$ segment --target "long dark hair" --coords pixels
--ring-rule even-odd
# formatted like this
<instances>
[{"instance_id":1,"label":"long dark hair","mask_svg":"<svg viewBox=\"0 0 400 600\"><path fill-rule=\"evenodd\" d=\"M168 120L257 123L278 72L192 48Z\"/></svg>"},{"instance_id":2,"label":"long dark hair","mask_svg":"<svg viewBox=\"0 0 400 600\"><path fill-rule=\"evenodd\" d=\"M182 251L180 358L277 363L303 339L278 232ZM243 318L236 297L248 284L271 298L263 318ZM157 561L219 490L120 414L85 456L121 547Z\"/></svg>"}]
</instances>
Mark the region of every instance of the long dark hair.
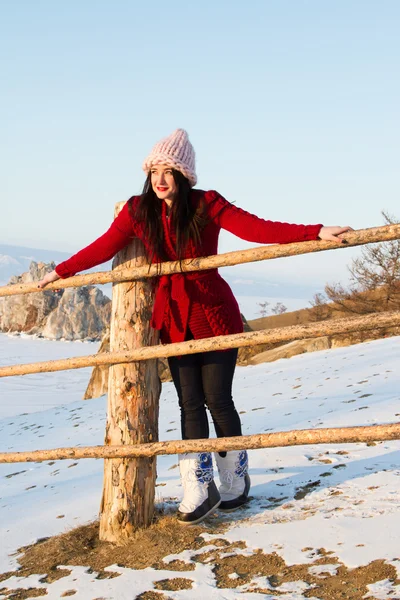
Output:
<instances>
[{"instance_id":1,"label":"long dark hair","mask_svg":"<svg viewBox=\"0 0 400 600\"><path fill-rule=\"evenodd\" d=\"M207 222L203 205L194 201L191 192L191 186L188 180L180 171L173 169L172 173L178 190L176 198L172 204L170 217L174 226L176 234L176 252L180 262L184 257L185 250L191 241L197 247L201 247L201 232ZM148 258L151 264L155 255L164 261L170 260L164 249L164 233L162 221L162 203L153 190L151 182L151 172L147 177L139 200L133 208L130 204L131 216L144 225L144 233L151 249L151 254Z\"/></svg>"}]
</instances>

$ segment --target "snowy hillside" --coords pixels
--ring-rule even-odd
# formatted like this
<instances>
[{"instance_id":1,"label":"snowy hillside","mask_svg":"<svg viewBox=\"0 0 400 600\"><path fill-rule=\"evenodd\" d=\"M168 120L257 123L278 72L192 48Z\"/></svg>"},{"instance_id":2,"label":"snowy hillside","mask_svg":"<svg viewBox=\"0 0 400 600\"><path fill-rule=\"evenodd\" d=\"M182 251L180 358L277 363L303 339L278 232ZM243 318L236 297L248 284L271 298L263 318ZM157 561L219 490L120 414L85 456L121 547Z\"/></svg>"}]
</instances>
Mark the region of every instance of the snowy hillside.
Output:
<instances>
[{"instance_id":1,"label":"snowy hillside","mask_svg":"<svg viewBox=\"0 0 400 600\"><path fill-rule=\"evenodd\" d=\"M21 598L27 589L52 600L68 596L83 600L103 599L130 600L134 598L203 600L209 598L225 600L262 598L296 600L304 597L325 599L400 598L400 552L400 442L389 442L295 447L250 451L251 501L245 509L224 516L217 512L200 529L194 546L189 544L190 534L186 528L187 546L176 553L166 552L156 569L154 559L135 568L129 566L128 555L135 547L125 549L126 557L113 560L98 579L89 562L83 566L69 565L59 578L48 578L33 567L24 578L10 572L0 584L0 598L11 598L12 590L20 590ZM399 368L400 338L391 338L345 348L301 355L288 360L236 369L234 395L245 434L282 430L397 422L399 418ZM12 571L18 564L17 549L44 537L60 533L97 518L102 486L102 460L67 461L0 465L0 572ZM81 402L89 374L88 369L67 372L0 379L0 429L1 451L103 444L106 404L105 398ZM0 359L1 365L94 353L94 344L50 342L42 340L0 337ZM175 455L158 458L157 504L169 514L175 511L181 494ZM165 383L161 392L160 439L180 439L177 399L172 383ZM147 544L155 544L154 531Z\"/></svg>"}]
</instances>

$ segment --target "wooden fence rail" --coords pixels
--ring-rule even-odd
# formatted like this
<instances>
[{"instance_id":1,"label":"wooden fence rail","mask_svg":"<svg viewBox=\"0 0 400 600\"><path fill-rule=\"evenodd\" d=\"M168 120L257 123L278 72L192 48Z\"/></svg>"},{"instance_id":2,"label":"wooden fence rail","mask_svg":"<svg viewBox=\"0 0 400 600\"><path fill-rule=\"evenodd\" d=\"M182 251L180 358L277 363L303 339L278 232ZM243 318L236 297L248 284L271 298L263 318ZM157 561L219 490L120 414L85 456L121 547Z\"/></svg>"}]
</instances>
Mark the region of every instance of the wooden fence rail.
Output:
<instances>
[{"instance_id":1,"label":"wooden fence rail","mask_svg":"<svg viewBox=\"0 0 400 600\"><path fill-rule=\"evenodd\" d=\"M301 242L279 245L271 245L226 253L203 258L187 259L182 261L182 270L186 272L203 270L259 261L337 249L341 249L378 242L395 240L400 238L400 223L384 226L364 229L346 233L344 239L346 243L340 245L336 242L320 241L313 241ZM55 282L47 285L45 289L50 290L89 285L122 282L152 277L162 274L170 274L181 272L180 261L164 262L157 267L157 265L144 266L133 268L79 275ZM0 297L41 292L37 284L16 284L0 287Z\"/></svg>"},{"instance_id":2,"label":"wooden fence rail","mask_svg":"<svg viewBox=\"0 0 400 600\"><path fill-rule=\"evenodd\" d=\"M400 310L358 317L335 319L309 324L294 326L237 334L227 335L165 345L149 346L126 352L112 352L80 357L0 367L0 377L67 370L104 365L120 364L166 357L248 346L326 336L358 331L364 331L400 325Z\"/></svg>"},{"instance_id":3,"label":"wooden fence rail","mask_svg":"<svg viewBox=\"0 0 400 600\"><path fill-rule=\"evenodd\" d=\"M235 450L268 448L320 444L334 444L396 440L400 439L400 423L362 426L285 431L265 434L257 434L226 438L166 441L133 445L81 447L74 447L32 451L28 452L18 452L0 453L0 463L35 462L50 460L55 460L99 458L112 459L119 458L152 457L159 455L181 454L188 452L217 452Z\"/></svg>"}]
</instances>

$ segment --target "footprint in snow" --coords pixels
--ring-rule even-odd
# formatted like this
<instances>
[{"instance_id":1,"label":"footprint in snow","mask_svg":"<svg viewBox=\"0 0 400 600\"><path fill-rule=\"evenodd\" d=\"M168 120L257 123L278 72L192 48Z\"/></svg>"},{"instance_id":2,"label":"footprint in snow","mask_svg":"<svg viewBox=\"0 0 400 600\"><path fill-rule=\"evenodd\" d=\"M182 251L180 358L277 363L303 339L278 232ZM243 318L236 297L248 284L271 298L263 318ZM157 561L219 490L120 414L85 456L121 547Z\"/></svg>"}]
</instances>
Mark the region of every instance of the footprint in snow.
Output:
<instances>
[{"instance_id":1,"label":"footprint in snow","mask_svg":"<svg viewBox=\"0 0 400 600\"><path fill-rule=\"evenodd\" d=\"M27 472L27 470L22 470L24 471L21 471L9 474L4 477L8 479L18 475Z\"/></svg>"}]
</instances>

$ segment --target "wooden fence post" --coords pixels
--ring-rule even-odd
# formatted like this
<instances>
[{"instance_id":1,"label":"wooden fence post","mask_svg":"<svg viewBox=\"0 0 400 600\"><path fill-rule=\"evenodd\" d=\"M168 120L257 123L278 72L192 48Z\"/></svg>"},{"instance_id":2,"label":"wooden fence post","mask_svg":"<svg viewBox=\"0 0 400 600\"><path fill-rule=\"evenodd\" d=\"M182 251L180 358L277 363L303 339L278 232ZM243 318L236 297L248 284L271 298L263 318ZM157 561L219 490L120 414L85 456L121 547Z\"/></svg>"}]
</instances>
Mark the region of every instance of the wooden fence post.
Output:
<instances>
[{"instance_id":1,"label":"wooden fence post","mask_svg":"<svg viewBox=\"0 0 400 600\"><path fill-rule=\"evenodd\" d=\"M113 365L110 369L108 392L108 409L105 441L105 445L138 444L158 441L158 418L160 390L161 386L157 371L157 360ZM100 511L100 540L113 542L125 542L136 528L149 526L153 518L156 474L156 457L146 458L142 457L130 459L105 459L103 494ZM124 351L158 343L158 333L149 327L153 303L153 279L143 279L135 281L113 284L110 338L110 351ZM112 270L137 267L146 264L143 243L135 238L131 243L115 256ZM115 216L119 213L125 203L121 202L116 205Z\"/></svg>"}]
</instances>

